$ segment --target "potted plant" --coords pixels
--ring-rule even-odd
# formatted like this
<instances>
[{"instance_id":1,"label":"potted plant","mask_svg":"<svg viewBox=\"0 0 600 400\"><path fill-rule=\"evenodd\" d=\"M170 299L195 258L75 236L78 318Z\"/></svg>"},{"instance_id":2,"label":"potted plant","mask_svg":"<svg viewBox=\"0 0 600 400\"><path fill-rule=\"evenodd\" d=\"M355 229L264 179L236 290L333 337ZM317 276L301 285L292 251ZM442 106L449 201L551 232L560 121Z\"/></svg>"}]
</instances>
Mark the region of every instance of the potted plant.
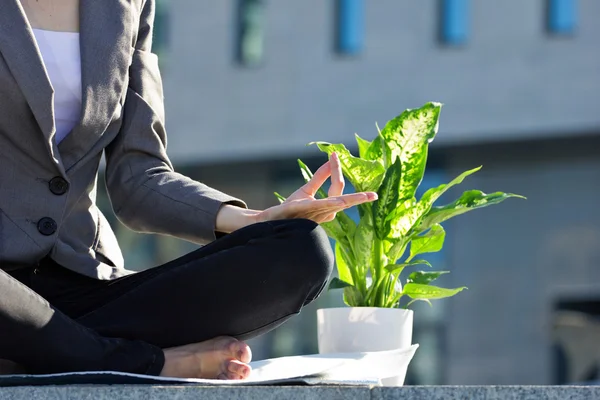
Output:
<instances>
[{"instance_id":1,"label":"potted plant","mask_svg":"<svg viewBox=\"0 0 600 400\"><path fill-rule=\"evenodd\" d=\"M344 301L349 307L318 310L319 352L325 353L375 351L407 348L411 345L413 312L407 308L416 301L426 301L454 296L465 288L444 288L432 285L433 281L449 271L420 270L415 267L432 267L429 262L421 258L422 254L441 251L446 234L441 224L448 219L472 210L499 203L510 197L523 197L513 194L500 192L486 194L478 190L468 190L452 203L439 206L433 205L448 189L459 184L468 176L478 171L481 167L464 172L450 182L429 189L417 200L416 194L425 172L429 145L437 133L441 104L430 102L417 109L408 109L388 122L371 142L356 135L359 156L355 158L343 144L315 143L321 151L329 154L337 152L345 177L357 191L377 191L378 201L358 206L359 221L355 221L344 212L338 213L333 221L321 225L335 242L335 252L338 277L331 280L330 289L342 289ZM306 181L313 176L308 167L299 159L300 169ZM397 378L387 383L398 385L403 383L406 370L398 371ZM317 196L327 197L322 189Z\"/></svg>"}]
</instances>

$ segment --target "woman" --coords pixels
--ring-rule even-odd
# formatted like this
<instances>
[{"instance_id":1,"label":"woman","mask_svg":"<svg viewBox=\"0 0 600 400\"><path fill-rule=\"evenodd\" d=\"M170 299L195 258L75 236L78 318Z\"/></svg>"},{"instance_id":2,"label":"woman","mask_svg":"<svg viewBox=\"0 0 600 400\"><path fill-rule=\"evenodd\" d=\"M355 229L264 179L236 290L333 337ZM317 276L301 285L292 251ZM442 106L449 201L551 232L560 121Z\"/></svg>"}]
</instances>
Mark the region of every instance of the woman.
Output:
<instances>
[{"instance_id":1,"label":"woman","mask_svg":"<svg viewBox=\"0 0 600 400\"><path fill-rule=\"evenodd\" d=\"M2 0L0 27L0 357L21 365L31 373L106 370L180 377L243 379L250 373L251 350L241 340L254 337L280 325L321 293L332 269L332 253L319 222L331 220L339 210L376 199L376 193L342 195L344 183L338 159L335 155L315 173L314 178L280 205L261 211L247 209L244 202L174 172L166 154L162 86L156 56L150 53L155 0ZM95 203L98 168L103 153L106 157L106 185L113 208L119 219L133 230L165 234L207 245L173 262L135 274L125 269L115 236ZM316 201L313 195L331 175L330 198Z\"/></svg>"}]
</instances>

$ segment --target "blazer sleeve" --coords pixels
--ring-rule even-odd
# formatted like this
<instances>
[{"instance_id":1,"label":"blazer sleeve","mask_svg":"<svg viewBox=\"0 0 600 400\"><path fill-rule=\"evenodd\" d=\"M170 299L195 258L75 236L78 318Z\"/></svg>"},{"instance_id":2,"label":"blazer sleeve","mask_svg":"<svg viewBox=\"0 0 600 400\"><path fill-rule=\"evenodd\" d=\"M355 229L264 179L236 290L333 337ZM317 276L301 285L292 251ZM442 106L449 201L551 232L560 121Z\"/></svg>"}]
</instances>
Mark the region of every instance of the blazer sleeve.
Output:
<instances>
[{"instance_id":1,"label":"blazer sleeve","mask_svg":"<svg viewBox=\"0 0 600 400\"><path fill-rule=\"evenodd\" d=\"M247 205L242 201L175 172L166 152L167 141L164 123L164 112L163 91L157 56L151 52L155 0L145 0L141 13L137 42L133 52L133 60L129 70L129 84L124 105L121 130L116 138L106 149L106 186L112 206L119 220L134 231L165 234L201 244L214 240L216 216L222 204L227 203L242 207Z\"/></svg>"}]
</instances>

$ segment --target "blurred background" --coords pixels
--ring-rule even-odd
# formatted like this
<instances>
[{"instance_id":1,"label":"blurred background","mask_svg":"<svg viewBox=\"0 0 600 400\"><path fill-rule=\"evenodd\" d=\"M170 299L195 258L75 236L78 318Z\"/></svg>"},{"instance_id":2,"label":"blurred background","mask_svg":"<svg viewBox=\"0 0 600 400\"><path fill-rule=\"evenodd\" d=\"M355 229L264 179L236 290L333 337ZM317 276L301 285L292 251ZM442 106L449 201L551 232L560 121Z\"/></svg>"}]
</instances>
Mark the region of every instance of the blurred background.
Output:
<instances>
[{"instance_id":1,"label":"blurred background","mask_svg":"<svg viewBox=\"0 0 600 400\"><path fill-rule=\"evenodd\" d=\"M313 170L327 159L307 142L319 140L345 144L356 154L354 132L369 140L376 135L375 123L382 125L405 109L436 101L444 103L438 136L432 145L423 189L447 181L463 171L483 164L483 170L464 182L460 189L515 192L529 197L527 201L514 200L453 219L444 225L448 233L444 250L431 259L435 268L453 271L439 282L444 287L469 286L468 290L451 299L415 306L414 341L421 345L411 365L407 384L558 384L599 380L600 356L600 213L597 208L600 195L600 3L596 0L513 0L493 1L443 0L224 0L216 1L158 0L153 50L159 55L164 82L170 155L178 171L247 201L251 208L260 209L277 203L274 190L286 196L303 183L295 160L302 158ZM283 327L251 342L256 359L317 352L315 309L342 304L340 292L328 292ZM164 263L196 248L193 244L170 238L133 233L112 218L129 268L139 270ZM112 215L104 192L98 200L108 217Z\"/></svg>"}]
</instances>

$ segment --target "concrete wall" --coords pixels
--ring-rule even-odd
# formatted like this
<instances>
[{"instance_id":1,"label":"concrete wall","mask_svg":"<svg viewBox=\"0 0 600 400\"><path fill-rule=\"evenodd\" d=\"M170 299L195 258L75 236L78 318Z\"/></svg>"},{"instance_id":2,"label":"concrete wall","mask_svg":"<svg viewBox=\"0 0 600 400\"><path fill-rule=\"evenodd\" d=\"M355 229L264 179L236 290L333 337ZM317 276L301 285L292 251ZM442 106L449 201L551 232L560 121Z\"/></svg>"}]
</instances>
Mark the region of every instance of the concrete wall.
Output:
<instances>
[{"instance_id":1,"label":"concrete wall","mask_svg":"<svg viewBox=\"0 0 600 400\"><path fill-rule=\"evenodd\" d=\"M296 156L304 151L306 142L317 140L351 142L355 131L365 137L373 137L375 120L381 125L404 109L417 106L430 100L446 103L437 145L585 133L600 125L600 53L598 49L600 2L593 0L579 0L579 25L576 35L570 38L553 38L544 31L545 0L505 0L501 2L471 2L471 36L465 48L443 48L437 40L439 4L436 0L409 2L393 0L366 1L366 34L364 51L356 58L340 58L332 52L334 14L333 1L311 0L296 1L290 0L267 1L265 61L261 68L246 69L233 63L236 1L230 0L216 2L171 0L170 4L170 42L163 54L168 126L170 131L170 154L176 161L201 163L236 158L262 158L275 154Z\"/></svg>"},{"instance_id":2,"label":"concrete wall","mask_svg":"<svg viewBox=\"0 0 600 400\"><path fill-rule=\"evenodd\" d=\"M499 190L524 194L529 200L509 200L502 204L461 216L448 222L446 247L447 267L452 271L447 282L456 286L466 285L470 289L446 302L448 330L446 377L448 384L552 384L555 361L552 357L552 326L553 308L558 300L573 299L600 299L600 214L597 210L597 200L600 196L600 160L597 156L600 143L596 140L579 144L557 143L549 147L543 144L520 147L456 151L448 160L449 174L453 175L483 162L484 169L462 184L466 189L475 188L490 192Z\"/></svg>"}]
</instances>

